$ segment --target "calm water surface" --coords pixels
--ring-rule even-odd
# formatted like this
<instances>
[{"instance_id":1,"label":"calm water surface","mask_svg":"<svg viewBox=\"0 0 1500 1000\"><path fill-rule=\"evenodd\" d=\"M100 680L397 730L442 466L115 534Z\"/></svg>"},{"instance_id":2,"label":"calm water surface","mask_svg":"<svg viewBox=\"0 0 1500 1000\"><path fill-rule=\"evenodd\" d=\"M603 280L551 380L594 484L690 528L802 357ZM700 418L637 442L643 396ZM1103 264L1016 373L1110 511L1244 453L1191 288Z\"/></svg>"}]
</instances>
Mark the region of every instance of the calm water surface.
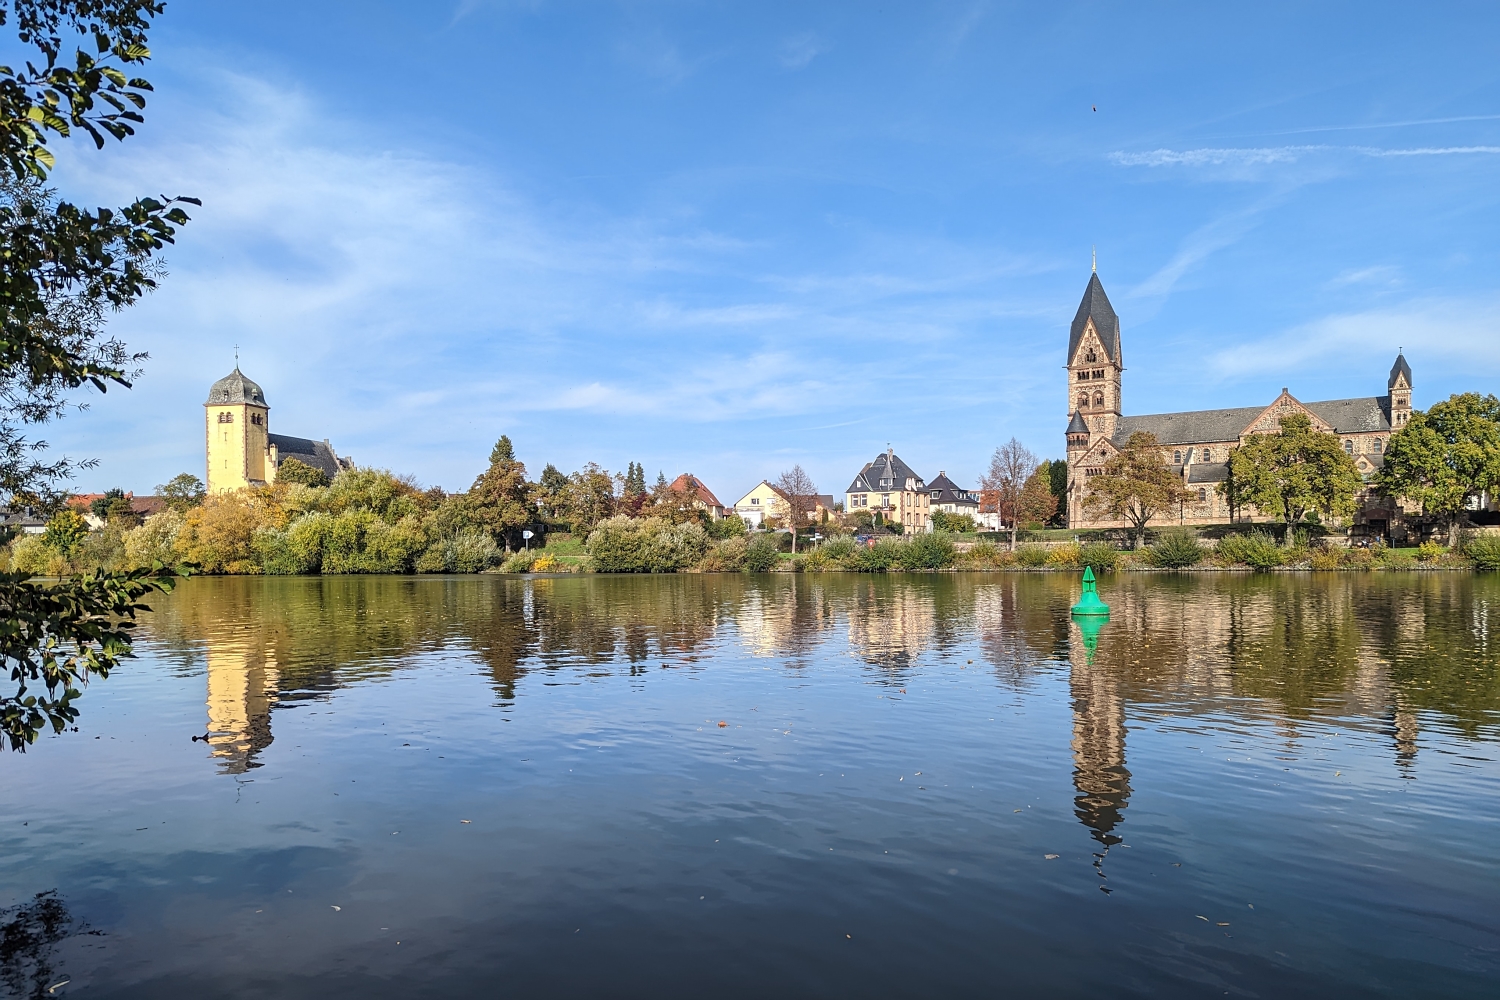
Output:
<instances>
[{"instance_id":1,"label":"calm water surface","mask_svg":"<svg viewBox=\"0 0 1500 1000\"><path fill-rule=\"evenodd\" d=\"M1116 609L1093 649L1066 614L1078 584L1068 576L215 579L191 580L144 624L142 656L85 694L81 730L0 759L0 907L7 907L0 987L25 996L152 997L826 996L1493 997L1500 994L1500 578L1456 574L1106 578L1100 592Z\"/></svg>"}]
</instances>

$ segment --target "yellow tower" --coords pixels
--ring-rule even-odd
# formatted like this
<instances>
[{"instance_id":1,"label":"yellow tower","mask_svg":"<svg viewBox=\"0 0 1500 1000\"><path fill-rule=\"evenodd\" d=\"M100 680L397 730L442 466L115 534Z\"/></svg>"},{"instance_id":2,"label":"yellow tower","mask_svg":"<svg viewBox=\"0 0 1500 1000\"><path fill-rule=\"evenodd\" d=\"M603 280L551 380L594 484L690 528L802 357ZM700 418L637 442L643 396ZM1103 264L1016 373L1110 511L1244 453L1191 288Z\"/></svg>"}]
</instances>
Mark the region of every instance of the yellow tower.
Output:
<instances>
[{"instance_id":1,"label":"yellow tower","mask_svg":"<svg viewBox=\"0 0 1500 1000\"><path fill-rule=\"evenodd\" d=\"M269 465L268 408L261 387L244 376L236 366L233 372L213 384L205 404L206 420L207 489L210 493L230 491L253 485L262 485L275 476Z\"/></svg>"}]
</instances>

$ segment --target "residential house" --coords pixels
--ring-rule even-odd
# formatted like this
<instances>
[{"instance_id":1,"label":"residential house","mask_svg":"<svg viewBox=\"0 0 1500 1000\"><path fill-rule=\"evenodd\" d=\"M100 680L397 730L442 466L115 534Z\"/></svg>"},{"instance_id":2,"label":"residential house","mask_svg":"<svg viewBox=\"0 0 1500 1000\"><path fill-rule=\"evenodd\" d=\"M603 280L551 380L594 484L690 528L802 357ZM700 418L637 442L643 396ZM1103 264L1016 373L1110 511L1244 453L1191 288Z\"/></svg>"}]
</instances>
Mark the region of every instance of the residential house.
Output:
<instances>
[{"instance_id":1,"label":"residential house","mask_svg":"<svg viewBox=\"0 0 1500 1000\"><path fill-rule=\"evenodd\" d=\"M785 519L789 508L786 496L769 482L763 481L741 498L734 506L734 512L743 519L750 528L761 528L767 518Z\"/></svg>"},{"instance_id":2,"label":"residential house","mask_svg":"<svg viewBox=\"0 0 1500 1000\"><path fill-rule=\"evenodd\" d=\"M904 535L931 532L931 498L926 481L907 465L889 448L862 468L846 491L846 513L856 514L862 511L880 514L885 522L900 526Z\"/></svg>"},{"instance_id":3,"label":"residential house","mask_svg":"<svg viewBox=\"0 0 1500 1000\"><path fill-rule=\"evenodd\" d=\"M675 479L668 487L671 491L693 495L695 505L706 511L712 519L719 520L729 515L726 509L711 491L696 477L689 473L684 473Z\"/></svg>"},{"instance_id":4,"label":"residential house","mask_svg":"<svg viewBox=\"0 0 1500 1000\"><path fill-rule=\"evenodd\" d=\"M945 471L940 471L939 476L928 484L928 488L932 510L961 515L968 515L977 519L980 503L980 496L978 490L968 490L960 487L947 477Z\"/></svg>"}]
</instances>

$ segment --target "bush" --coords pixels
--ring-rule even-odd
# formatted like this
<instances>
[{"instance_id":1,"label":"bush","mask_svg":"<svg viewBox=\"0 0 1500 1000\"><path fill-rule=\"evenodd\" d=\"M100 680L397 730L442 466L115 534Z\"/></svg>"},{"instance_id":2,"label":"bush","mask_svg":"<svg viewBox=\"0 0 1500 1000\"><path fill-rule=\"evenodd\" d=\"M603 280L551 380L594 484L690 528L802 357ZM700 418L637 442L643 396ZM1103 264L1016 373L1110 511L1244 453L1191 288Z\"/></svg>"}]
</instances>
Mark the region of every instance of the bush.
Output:
<instances>
[{"instance_id":1,"label":"bush","mask_svg":"<svg viewBox=\"0 0 1500 1000\"><path fill-rule=\"evenodd\" d=\"M962 565L977 569L997 568L1014 564L1015 558L1013 554L1001 548L991 541L985 540L976 543L958 559Z\"/></svg>"},{"instance_id":2,"label":"bush","mask_svg":"<svg viewBox=\"0 0 1500 1000\"><path fill-rule=\"evenodd\" d=\"M1430 540L1420 544L1417 550L1416 557L1419 561L1428 562L1441 557L1449 552L1447 547L1439 542Z\"/></svg>"},{"instance_id":3,"label":"bush","mask_svg":"<svg viewBox=\"0 0 1500 1000\"><path fill-rule=\"evenodd\" d=\"M737 515L732 514L723 518L710 520L706 530L711 538L717 540L724 540L737 537L744 537L748 531L745 521Z\"/></svg>"},{"instance_id":4,"label":"bush","mask_svg":"<svg viewBox=\"0 0 1500 1000\"><path fill-rule=\"evenodd\" d=\"M1046 565L1055 568L1073 568L1082 566L1082 549L1076 543L1068 543L1050 550L1047 554L1045 561Z\"/></svg>"},{"instance_id":5,"label":"bush","mask_svg":"<svg viewBox=\"0 0 1500 1000\"><path fill-rule=\"evenodd\" d=\"M1262 570L1281 565L1284 553L1272 535L1258 530L1249 534L1231 534L1220 540L1217 551L1220 561L1229 564L1243 564Z\"/></svg>"},{"instance_id":6,"label":"bush","mask_svg":"<svg viewBox=\"0 0 1500 1000\"><path fill-rule=\"evenodd\" d=\"M1146 556L1151 565L1160 568L1183 568L1195 565L1201 561L1205 551L1191 531L1177 529L1164 532L1159 536L1156 542L1147 549Z\"/></svg>"},{"instance_id":7,"label":"bush","mask_svg":"<svg viewBox=\"0 0 1500 1000\"><path fill-rule=\"evenodd\" d=\"M1404 550L1382 546L1372 550L1374 560L1383 567L1389 569L1405 569L1410 568L1414 565L1416 560L1409 550Z\"/></svg>"},{"instance_id":8,"label":"bush","mask_svg":"<svg viewBox=\"0 0 1500 1000\"><path fill-rule=\"evenodd\" d=\"M37 575L57 576L68 572L65 557L43 541L44 536L37 534L25 534L15 539L11 544L10 569L14 572L22 572Z\"/></svg>"},{"instance_id":9,"label":"bush","mask_svg":"<svg viewBox=\"0 0 1500 1000\"><path fill-rule=\"evenodd\" d=\"M901 553L900 548L902 543L891 537L882 537L872 545L861 547L853 566L861 572L884 572L898 565Z\"/></svg>"},{"instance_id":10,"label":"bush","mask_svg":"<svg viewBox=\"0 0 1500 1000\"><path fill-rule=\"evenodd\" d=\"M564 567L559 562L555 556L550 553L543 552L535 557L531 565L531 573L551 573L564 571Z\"/></svg>"},{"instance_id":11,"label":"bush","mask_svg":"<svg viewBox=\"0 0 1500 1000\"><path fill-rule=\"evenodd\" d=\"M932 522L935 532L952 533L972 533L977 530L977 526L972 516L965 514L958 514L940 510L932 512Z\"/></svg>"},{"instance_id":12,"label":"bush","mask_svg":"<svg viewBox=\"0 0 1500 1000\"><path fill-rule=\"evenodd\" d=\"M1469 542L1465 549L1465 554L1472 560L1476 567L1482 570L1495 570L1500 569L1500 536L1485 534L1476 537Z\"/></svg>"},{"instance_id":13,"label":"bush","mask_svg":"<svg viewBox=\"0 0 1500 1000\"><path fill-rule=\"evenodd\" d=\"M739 572L743 567L750 540L742 533L740 536L726 539L711 548L697 566L701 572Z\"/></svg>"},{"instance_id":14,"label":"bush","mask_svg":"<svg viewBox=\"0 0 1500 1000\"><path fill-rule=\"evenodd\" d=\"M1037 544L1024 544L1015 549L1014 556L1015 560L1019 565L1032 568L1044 566L1048 561L1049 553L1045 546Z\"/></svg>"},{"instance_id":15,"label":"bush","mask_svg":"<svg viewBox=\"0 0 1500 1000\"><path fill-rule=\"evenodd\" d=\"M623 515L618 515L599 523L589 536L585 547L600 572L643 572L658 573L671 572L697 564L708 550L708 536L702 527L695 523L674 524L659 518L633 519Z\"/></svg>"},{"instance_id":16,"label":"bush","mask_svg":"<svg viewBox=\"0 0 1500 1000\"><path fill-rule=\"evenodd\" d=\"M1312 569L1322 571L1339 569L1343 563L1343 554L1339 549L1326 546L1321 546L1312 551L1310 558L1310 565Z\"/></svg>"},{"instance_id":17,"label":"bush","mask_svg":"<svg viewBox=\"0 0 1500 1000\"><path fill-rule=\"evenodd\" d=\"M531 571L536 558L536 553L524 550L508 556L500 567L500 571L506 573L526 573Z\"/></svg>"},{"instance_id":18,"label":"bush","mask_svg":"<svg viewBox=\"0 0 1500 1000\"><path fill-rule=\"evenodd\" d=\"M434 542L415 561L416 572L429 573L478 573L499 563L502 557L501 551L490 534L474 529L465 529Z\"/></svg>"},{"instance_id":19,"label":"bush","mask_svg":"<svg viewBox=\"0 0 1500 1000\"><path fill-rule=\"evenodd\" d=\"M953 564L955 556L955 549L951 538L947 534L933 533L924 533L911 536L898 544L899 548L896 558L898 567L908 570L944 568Z\"/></svg>"},{"instance_id":20,"label":"bush","mask_svg":"<svg viewBox=\"0 0 1500 1000\"><path fill-rule=\"evenodd\" d=\"M840 536L829 539L818 548L830 561L840 564L844 564L858 557L861 546L855 539L849 536Z\"/></svg>"},{"instance_id":21,"label":"bush","mask_svg":"<svg viewBox=\"0 0 1500 1000\"><path fill-rule=\"evenodd\" d=\"M1113 571L1119 563L1122 553L1107 543L1097 542L1091 542L1082 546L1079 552L1078 563L1085 566L1092 567L1096 574L1104 572Z\"/></svg>"},{"instance_id":22,"label":"bush","mask_svg":"<svg viewBox=\"0 0 1500 1000\"><path fill-rule=\"evenodd\" d=\"M169 566L177 562L176 544L185 519L183 510L169 508L147 518L140 526L126 533L124 543L126 562L133 567L150 567L157 561Z\"/></svg>"},{"instance_id":23,"label":"bush","mask_svg":"<svg viewBox=\"0 0 1500 1000\"><path fill-rule=\"evenodd\" d=\"M745 572L768 572L775 568L778 561L778 548L775 536L758 533L747 545L742 562L742 567Z\"/></svg>"}]
</instances>

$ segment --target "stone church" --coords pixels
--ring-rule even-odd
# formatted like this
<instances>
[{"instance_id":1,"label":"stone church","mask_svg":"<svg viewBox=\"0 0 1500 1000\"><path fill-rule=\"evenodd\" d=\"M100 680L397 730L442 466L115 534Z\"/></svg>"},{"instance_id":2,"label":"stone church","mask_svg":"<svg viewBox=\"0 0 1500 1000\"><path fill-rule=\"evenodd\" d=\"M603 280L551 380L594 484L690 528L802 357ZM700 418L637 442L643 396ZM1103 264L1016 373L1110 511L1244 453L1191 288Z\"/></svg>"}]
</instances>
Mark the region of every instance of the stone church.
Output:
<instances>
[{"instance_id":1,"label":"stone church","mask_svg":"<svg viewBox=\"0 0 1500 1000\"><path fill-rule=\"evenodd\" d=\"M1156 524L1202 524L1229 521L1229 509L1215 487L1226 478L1229 451L1252 434L1277 431L1280 419L1291 413L1305 413L1315 430L1335 434L1366 479L1381 467L1391 433L1404 426L1411 414L1412 370L1400 353L1389 373L1386 395L1312 402L1300 401L1285 388L1268 405L1124 417L1122 401L1123 361L1119 320L1095 272L1089 281L1070 331L1067 360L1069 422L1066 431L1069 527L1124 527L1122 522L1089 519L1082 507L1089 478L1100 474L1106 461L1119 451L1135 431L1154 433L1168 462L1194 500L1152 522ZM1373 533L1384 534L1396 512L1381 506L1385 501L1369 496L1355 520Z\"/></svg>"},{"instance_id":2,"label":"stone church","mask_svg":"<svg viewBox=\"0 0 1500 1000\"><path fill-rule=\"evenodd\" d=\"M206 421L207 491L214 493L274 483L279 466L290 457L322 471L332 479L339 471L355 467L351 458L337 456L327 439L320 441L270 433L268 419L269 408L261 387L243 375L237 366L232 372L212 385L205 405Z\"/></svg>"}]
</instances>

